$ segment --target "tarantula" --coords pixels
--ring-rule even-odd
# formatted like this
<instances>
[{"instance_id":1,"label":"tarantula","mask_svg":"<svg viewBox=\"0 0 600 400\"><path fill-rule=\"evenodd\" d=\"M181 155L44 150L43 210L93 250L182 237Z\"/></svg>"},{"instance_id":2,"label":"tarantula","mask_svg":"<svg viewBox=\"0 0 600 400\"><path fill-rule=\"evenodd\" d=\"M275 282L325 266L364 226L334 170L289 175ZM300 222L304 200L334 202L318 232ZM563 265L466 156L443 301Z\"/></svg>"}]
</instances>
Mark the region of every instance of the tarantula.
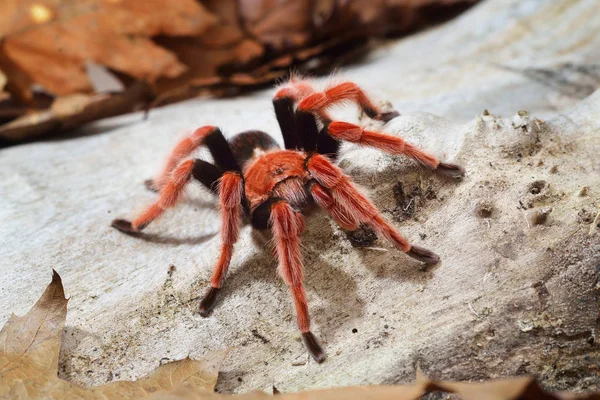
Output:
<instances>
[{"instance_id":1,"label":"tarantula","mask_svg":"<svg viewBox=\"0 0 600 400\"><path fill-rule=\"evenodd\" d=\"M442 162L398 137L364 129L357 125L332 120L326 110L333 105L346 102L355 102L369 118L386 122L399 115L396 111L384 113L355 83L345 82L331 86L317 93L308 82L300 79L291 79L277 90L273 99L273 104L286 149L280 149L274 139L265 132L253 130L240 133L228 141L216 126L203 126L177 144L169 157L165 168L157 178L146 182L148 186L160 192L159 198L132 222L122 219L113 220L112 227L126 233L137 233L144 229L167 209L174 206L189 181L194 178L218 196L222 220L221 236L222 240L221 252L211 279L211 286L199 304L200 314L206 318L212 310L225 278L239 233L242 213L248 216L254 229L271 229L279 265L279 272L291 291L297 315L297 323L306 347L314 359L321 364L325 358L325 353L311 330L305 290L303 286L303 267L300 251L300 236L305 226L302 210L313 202L325 210L344 230L356 230L359 224L367 224L407 255L428 264L437 263L440 258L431 251L411 244L383 217L372 202L355 187L351 180L335 163L342 140L376 148L388 153L408 156L428 167L449 176L458 178L464 176L464 169L457 165ZM198 159L189 158L190 154L204 144L213 156L214 164Z\"/></svg>"}]
</instances>

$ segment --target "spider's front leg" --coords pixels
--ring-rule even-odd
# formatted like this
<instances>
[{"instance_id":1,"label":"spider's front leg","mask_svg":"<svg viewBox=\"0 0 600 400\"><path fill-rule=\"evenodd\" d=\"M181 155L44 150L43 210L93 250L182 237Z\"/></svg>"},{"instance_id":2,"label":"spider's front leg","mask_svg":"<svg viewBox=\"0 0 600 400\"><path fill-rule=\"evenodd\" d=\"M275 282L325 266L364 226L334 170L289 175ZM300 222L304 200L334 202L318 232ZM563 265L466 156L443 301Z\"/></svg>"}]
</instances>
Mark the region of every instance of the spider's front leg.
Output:
<instances>
[{"instance_id":1,"label":"spider's front leg","mask_svg":"<svg viewBox=\"0 0 600 400\"><path fill-rule=\"evenodd\" d=\"M296 211L284 200L272 203L270 221L279 261L279 270L283 279L290 289L296 310L298 326L301 332L304 343L313 358L319 363L323 362L326 357L325 353L316 338L310 330L310 321L305 291L303 284L303 268L300 251L300 235L304 228L304 221L302 215Z\"/></svg>"},{"instance_id":2,"label":"spider's front leg","mask_svg":"<svg viewBox=\"0 0 600 400\"><path fill-rule=\"evenodd\" d=\"M231 171L225 173L220 181L219 190L219 202L222 220L221 236L222 240L221 253L211 279L211 286L201 301L199 308L200 313L203 317L207 317L214 307L217 296L227 273L230 263L233 251L233 247L239 236L242 204L245 200L243 179L240 173Z\"/></svg>"},{"instance_id":3,"label":"spider's front leg","mask_svg":"<svg viewBox=\"0 0 600 400\"><path fill-rule=\"evenodd\" d=\"M439 262L439 257L431 251L418 246L412 245L388 222L382 217L373 203L356 189L347 176L324 156L317 154L312 154L307 159L305 164L308 171L318 183L309 187L310 193L318 204L328 210L337 221L341 216L350 216L350 220L368 224L397 247L411 257L428 264L434 264ZM346 221L349 218L341 218Z\"/></svg>"},{"instance_id":4,"label":"spider's front leg","mask_svg":"<svg viewBox=\"0 0 600 400\"><path fill-rule=\"evenodd\" d=\"M174 170L169 178L161 189L159 198L139 216L131 222L124 219L116 219L112 221L112 226L122 232L127 233L138 233L151 223L154 220L164 213L165 210L175 205L183 192L185 187L193 175L196 160L189 159L180 163Z\"/></svg>"}]
</instances>

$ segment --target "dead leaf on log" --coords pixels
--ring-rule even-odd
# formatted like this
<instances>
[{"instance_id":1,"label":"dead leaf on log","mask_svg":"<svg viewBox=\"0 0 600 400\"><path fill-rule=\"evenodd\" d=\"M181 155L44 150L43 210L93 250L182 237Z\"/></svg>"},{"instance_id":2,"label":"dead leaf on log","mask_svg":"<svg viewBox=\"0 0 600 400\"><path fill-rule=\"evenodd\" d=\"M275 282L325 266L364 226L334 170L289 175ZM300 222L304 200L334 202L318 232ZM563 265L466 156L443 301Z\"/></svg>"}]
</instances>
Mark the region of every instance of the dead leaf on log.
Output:
<instances>
[{"instance_id":1,"label":"dead leaf on log","mask_svg":"<svg viewBox=\"0 0 600 400\"><path fill-rule=\"evenodd\" d=\"M0 67L7 79L5 91L10 93L10 101L0 101L0 121L14 124L0 126L0 135L14 142L27 140L76 126L72 124L57 124L52 111L40 113L40 97L98 93L89 65L94 65L117 78L127 88L135 82L146 82L152 90L150 101L156 106L200 95L229 96L285 78L293 70L304 74L326 73L366 52L372 46L370 39L404 32L426 26L457 7L464 9L478 0L377 0L370 2L358 0L329 0L317 2L310 0L173 0L167 5L159 0L140 1L136 0L7 0L0 3ZM80 123L92 121L89 115L71 119ZM116 114L114 110L97 114L98 118ZM119 113L130 112L138 106L122 107ZM103 97L104 105L112 103ZM82 106L81 112L86 113L88 109Z\"/></svg>"},{"instance_id":2,"label":"dead leaf on log","mask_svg":"<svg viewBox=\"0 0 600 400\"><path fill-rule=\"evenodd\" d=\"M225 355L225 351L214 352L202 360L195 361L188 358L163 365L148 375L134 382L119 381L91 388L83 388L58 378L58 363L62 334L66 318L68 301L65 297L61 279L54 270L52 281L38 301L24 317L18 317L13 314L0 333L0 341L3 345L0 349L0 397L15 399L120 399L137 399L147 397L153 394L159 398L168 398L171 391L187 387L195 397L211 396L217 381L218 372Z\"/></svg>"},{"instance_id":3,"label":"dead leaf on log","mask_svg":"<svg viewBox=\"0 0 600 400\"><path fill-rule=\"evenodd\" d=\"M185 71L186 67L171 52L156 45L150 38L158 35L177 36L191 36L203 34L217 19L195 0L181 0L170 2L168 7L158 0L140 2L135 0L106 1L102 0L86 0L69 11L78 15L64 20L60 20L60 14L52 22L15 33L5 38L1 51L34 81L53 93L63 95L79 92L89 92L92 88L84 66L88 60L152 83L160 77L175 78Z\"/></svg>"},{"instance_id":4,"label":"dead leaf on log","mask_svg":"<svg viewBox=\"0 0 600 400\"><path fill-rule=\"evenodd\" d=\"M280 50L299 47L305 45L312 38L313 30L312 14L313 10L313 1L309 0L283 1L275 0L241 0L239 4L239 12L248 32L260 42L274 49Z\"/></svg>"},{"instance_id":5,"label":"dead leaf on log","mask_svg":"<svg viewBox=\"0 0 600 400\"><path fill-rule=\"evenodd\" d=\"M6 86L7 80L6 75L0 69L0 92L3 92L4 90L5 84Z\"/></svg>"}]
</instances>

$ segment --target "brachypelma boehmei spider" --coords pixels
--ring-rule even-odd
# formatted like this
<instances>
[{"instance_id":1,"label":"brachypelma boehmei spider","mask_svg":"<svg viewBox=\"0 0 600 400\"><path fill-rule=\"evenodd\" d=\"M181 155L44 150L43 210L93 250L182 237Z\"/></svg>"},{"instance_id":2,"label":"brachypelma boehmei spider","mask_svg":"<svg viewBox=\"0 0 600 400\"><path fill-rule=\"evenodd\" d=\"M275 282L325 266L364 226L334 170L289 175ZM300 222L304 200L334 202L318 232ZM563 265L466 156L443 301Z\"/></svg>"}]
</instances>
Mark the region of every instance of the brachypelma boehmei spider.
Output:
<instances>
[{"instance_id":1,"label":"brachypelma boehmei spider","mask_svg":"<svg viewBox=\"0 0 600 400\"><path fill-rule=\"evenodd\" d=\"M218 195L222 220L222 243L221 252L211 279L211 286L200 303L200 314L205 317L209 315L224 281L231 260L234 244L238 239L242 213L246 213L255 229L271 229L279 263L279 272L292 293L297 316L297 322L307 349L317 362L324 362L325 354L317 340L310 330L310 322L303 280L303 267L300 251L300 235L304 228L303 209L313 202L327 211L344 230L356 230L359 224L367 224L409 256L428 264L439 262L438 256L429 250L411 244L390 223L383 218L373 203L361 193L335 163L342 140L380 149L388 153L406 155L432 169L453 177L464 177L464 170L458 165L444 163L398 137L364 129L359 126L344 122L332 121L327 112L329 107L344 102L355 102L369 118L386 122L397 116L396 112L383 113L355 83L346 82L332 86L321 92L316 92L307 81L292 79L277 89L273 102L276 115L284 140L285 150L280 149L272 137L261 131L249 131L238 134L228 141L217 127L205 126L198 129L174 148L162 173L149 185L160 192L158 200L131 222L123 219L115 219L111 225L124 233L136 233L145 228L168 208L175 205L187 183L194 178ZM214 164L198 159L189 158L190 154L204 144L213 156Z\"/></svg>"}]
</instances>

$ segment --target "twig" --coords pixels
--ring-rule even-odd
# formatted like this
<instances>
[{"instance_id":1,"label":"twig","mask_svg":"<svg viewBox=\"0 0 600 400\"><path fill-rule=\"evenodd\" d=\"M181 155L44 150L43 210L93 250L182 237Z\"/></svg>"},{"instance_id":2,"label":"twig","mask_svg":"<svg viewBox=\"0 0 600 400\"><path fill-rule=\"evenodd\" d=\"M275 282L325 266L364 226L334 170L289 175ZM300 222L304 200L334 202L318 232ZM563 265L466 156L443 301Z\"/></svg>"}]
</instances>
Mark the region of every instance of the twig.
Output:
<instances>
[{"instance_id":1,"label":"twig","mask_svg":"<svg viewBox=\"0 0 600 400\"><path fill-rule=\"evenodd\" d=\"M384 252L388 252L389 250L385 248L377 247L367 247L364 249L371 250Z\"/></svg>"},{"instance_id":2,"label":"twig","mask_svg":"<svg viewBox=\"0 0 600 400\"><path fill-rule=\"evenodd\" d=\"M479 319L481 319L481 316L475 312L475 311L472 306L471 302L469 302L468 305L470 311Z\"/></svg>"}]
</instances>

